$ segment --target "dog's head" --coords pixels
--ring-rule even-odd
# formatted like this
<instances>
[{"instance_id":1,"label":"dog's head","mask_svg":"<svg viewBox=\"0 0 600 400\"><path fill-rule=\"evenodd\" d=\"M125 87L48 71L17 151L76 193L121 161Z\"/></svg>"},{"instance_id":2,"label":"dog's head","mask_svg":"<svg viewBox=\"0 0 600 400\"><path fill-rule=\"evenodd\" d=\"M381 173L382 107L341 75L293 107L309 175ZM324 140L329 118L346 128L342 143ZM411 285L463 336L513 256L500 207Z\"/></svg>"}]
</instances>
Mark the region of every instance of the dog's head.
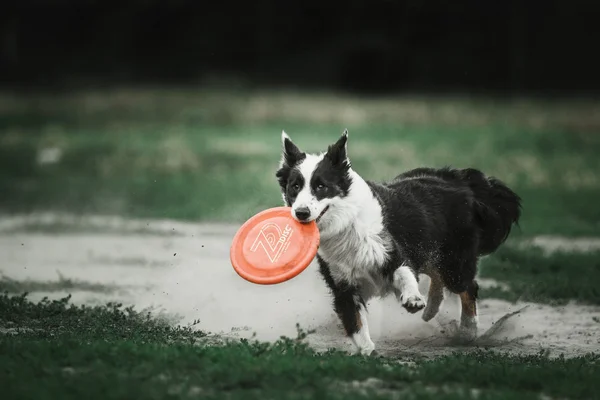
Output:
<instances>
[{"instance_id":1,"label":"dog's head","mask_svg":"<svg viewBox=\"0 0 600 400\"><path fill-rule=\"evenodd\" d=\"M305 223L315 220L319 225L328 220L328 215L348 194L352 181L350 174L351 165L347 155L347 148L348 134L346 129L337 142L329 146L325 153L317 154L307 154L299 149L285 132L282 132L282 139L283 153L279 168L276 174L285 204L292 208L292 215L296 220Z\"/></svg>"}]
</instances>

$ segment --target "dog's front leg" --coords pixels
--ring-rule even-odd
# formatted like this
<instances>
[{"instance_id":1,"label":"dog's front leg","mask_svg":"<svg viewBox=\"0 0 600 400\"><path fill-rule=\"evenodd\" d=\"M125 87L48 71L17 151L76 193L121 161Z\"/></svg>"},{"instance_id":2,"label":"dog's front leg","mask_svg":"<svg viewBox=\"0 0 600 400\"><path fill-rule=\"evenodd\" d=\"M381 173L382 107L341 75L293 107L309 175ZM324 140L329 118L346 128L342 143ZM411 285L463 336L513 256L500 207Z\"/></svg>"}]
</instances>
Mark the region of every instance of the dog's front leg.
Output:
<instances>
[{"instance_id":1,"label":"dog's front leg","mask_svg":"<svg viewBox=\"0 0 600 400\"><path fill-rule=\"evenodd\" d=\"M396 296L406 310L411 313L415 313L422 309L427 305L419 290L415 272L409 267L403 264L393 272L393 284Z\"/></svg>"},{"instance_id":2,"label":"dog's front leg","mask_svg":"<svg viewBox=\"0 0 600 400\"><path fill-rule=\"evenodd\" d=\"M348 336L349 336L360 354L367 355L371 355L375 347L371 339L368 324L366 312L366 307L361 297L357 294L357 290L353 289L349 290L343 290L334 294L334 308L340 319Z\"/></svg>"},{"instance_id":3,"label":"dog's front leg","mask_svg":"<svg viewBox=\"0 0 600 400\"><path fill-rule=\"evenodd\" d=\"M346 282L340 282L333 279L329 265L320 257L317 257L320 265L320 271L332 293L333 299L334 310L340 319L346 333L351 339L360 354L367 355L371 355L375 347L374 343L371 339L368 325L366 305L357 287Z\"/></svg>"}]
</instances>

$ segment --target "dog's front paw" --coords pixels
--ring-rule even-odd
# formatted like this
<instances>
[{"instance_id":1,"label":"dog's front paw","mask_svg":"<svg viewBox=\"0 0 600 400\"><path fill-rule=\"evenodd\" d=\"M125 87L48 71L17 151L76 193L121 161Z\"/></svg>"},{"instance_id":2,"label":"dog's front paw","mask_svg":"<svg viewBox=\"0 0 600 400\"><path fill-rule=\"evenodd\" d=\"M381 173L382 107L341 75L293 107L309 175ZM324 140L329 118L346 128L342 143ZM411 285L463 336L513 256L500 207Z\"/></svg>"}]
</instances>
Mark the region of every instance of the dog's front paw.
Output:
<instances>
[{"instance_id":1,"label":"dog's front paw","mask_svg":"<svg viewBox=\"0 0 600 400\"><path fill-rule=\"evenodd\" d=\"M370 341L358 348L358 354L365 356L367 356L376 355L374 342Z\"/></svg>"},{"instance_id":2,"label":"dog's front paw","mask_svg":"<svg viewBox=\"0 0 600 400\"><path fill-rule=\"evenodd\" d=\"M375 345L371 339L367 338L353 338L353 342L356 354L361 355L368 356L377 354L374 351Z\"/></svg>"},{"instance_id":3,"label":"dog's front paw","mask_svg":"<svg viewBox=\"0 0 600 400\"><path fill-rule=\"evenodd\" d=\"M426 301L419 295L414 295L406 296L402 296L402 306L409 312L413 314L421 310L426 306Z\"/></svg>"}]
</instances>

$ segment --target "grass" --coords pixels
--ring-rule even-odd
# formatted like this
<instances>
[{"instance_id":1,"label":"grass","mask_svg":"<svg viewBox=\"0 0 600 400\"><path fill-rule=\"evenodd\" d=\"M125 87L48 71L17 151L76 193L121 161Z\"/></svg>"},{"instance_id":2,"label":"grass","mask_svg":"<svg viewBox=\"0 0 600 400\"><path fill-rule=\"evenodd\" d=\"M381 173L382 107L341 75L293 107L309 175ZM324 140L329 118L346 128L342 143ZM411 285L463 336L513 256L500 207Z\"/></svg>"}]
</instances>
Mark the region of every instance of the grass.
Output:
<instances>
[{"instance_id":1,"label":"grass","mask_svg":"<svg viewBox=\"0 0 600 400\"><path fill-rule=\"evenodd\" d=\"M600 230L600 212L595 205L600 193L600 160L597 155L600 144L600 122L595 120L593 105L545 105L553 114L527 103L502 105L456 99L377 100L343 99L325 96L301 97L245 93L236 97L190 92L183 94L158 91L130 98L112 93L84 96L77 102L70 97L54 99L16 99L11 103L0 101L0 192L10 194L0 197L0 211L23 212L44 210L123 215L127 216L239 223L264 208L281 204L274 173L280 157L280 132L284 128L302 148L309 151L319 151L336 139L345 126L350 130L349 152L356 170L369 179L387 179L404 170L423 165L475 166L509 183L523 196L525 209L521 230L514 234L533 235L543 233L570 235L596 235ZM586 120L581 109L591 112ZM167 100L157 101L161 93Z\"/></svg>"},{"instance_id":2,"label":"grass","mask_svg":"<svg viewBox=\"0 0 600 400\"><path fill-rule=\"evenodd\" d=\"M496 287L482 290L482 298L500 298L512 301L518 300L558 305L567 303L572 300L588 304L600 305L600 288L596 285L600 280L600 252L579 253L575 252L556 252L546 255L540 248L517 248L509 246L503 246L494 254L483 260L481 264L481 276L485 278L491 278L508 285L504 288Z\"/></svg>"},{"instance_id":3,"label":"grass","mask_svg":"<svg viewBox=\"0 0 600 400\"><path fill-rule=\"evenodd\" d=\"M351 356L335 351L317 354L302 342L307 333L300 330L298 338L284 338L271 344L243 340L219 346L207 346L204 341L204 334L189 327L171 327L165 322L116 304L93 307L79 307L69 304L69 299L32 303L24 296L1 295L0 300L0 324L4 332L0 336L0 383L7 398L113 399L122 398L186 398L190 397L244 399L299 399L316 397L353 399L372 398L474 398L507 399L538 398L542 394L554 398L593 398L600 395L598 355L591 355L570 359L558 358L552 359L541 353L534 356L513 356L481 351L464 354L457 353L434 361L418 360L408 363L383 358Z\"/></svg>"}]
</instances>

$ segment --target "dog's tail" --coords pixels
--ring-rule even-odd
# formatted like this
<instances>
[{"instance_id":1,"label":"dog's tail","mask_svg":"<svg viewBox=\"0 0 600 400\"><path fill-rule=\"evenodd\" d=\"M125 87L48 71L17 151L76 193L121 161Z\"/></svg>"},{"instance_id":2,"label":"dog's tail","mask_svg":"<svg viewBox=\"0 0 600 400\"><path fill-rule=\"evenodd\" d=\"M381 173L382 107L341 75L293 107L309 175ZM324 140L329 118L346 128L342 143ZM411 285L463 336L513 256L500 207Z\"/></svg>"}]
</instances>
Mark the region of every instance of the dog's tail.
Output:
<instances>
[{"instance_id":1,"label":"dog's tail","mask_svg":"<svg viewBox=\"0 0 600 400\"><path fill-rule=\"evenodd\" d=\"M481 231L479 250L480 255L486 255L495 251L507 238L510 233L513 224L518 225L522 210L521 198L502 182L494 177L487 177L479 170L468 168L459 171L463 182L467 183L474 195L475 200L474 205L475 219Z\"/></svg>"}]
</instances>

